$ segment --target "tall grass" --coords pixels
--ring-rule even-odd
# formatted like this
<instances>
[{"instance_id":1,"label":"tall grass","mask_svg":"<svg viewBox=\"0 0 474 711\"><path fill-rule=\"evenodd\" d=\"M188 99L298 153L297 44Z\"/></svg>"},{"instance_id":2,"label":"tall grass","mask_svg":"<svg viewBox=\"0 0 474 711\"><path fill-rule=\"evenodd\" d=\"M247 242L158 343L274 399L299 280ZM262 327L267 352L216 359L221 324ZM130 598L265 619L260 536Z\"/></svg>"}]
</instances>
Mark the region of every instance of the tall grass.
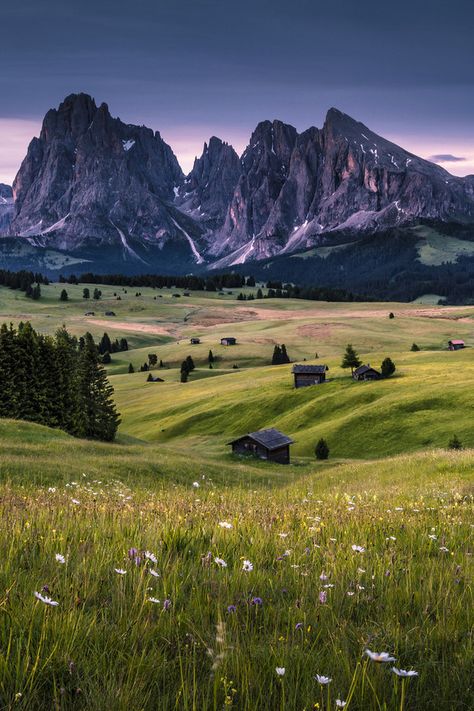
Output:
<instances>
[{"instance_id":1,"label":"tall grass","mask_svg":"<svg viewBox=\"0 0 474 711\"><path fill-rule=\"evenodd\" d=\"M472 498L464 488L448 486L412 497L362 493L360 486L321 496L313 476L278 490L226 489L201 474L194 484L163 487L127 486L105 475L101 480L86 477L55 487L31 487L5 482L1 488L0 585L0 708L37 709L193 709L334 709L337 698L346 702L346 709L365 711L385 709L470 709L474 704L472 677L474 657L472 630ZM367 649L392 653L397 668L417 670L419 676L402 680L391 671L392 663L374 663L363 653ZM60 603L54 608L34 597L35 590ZM317 674L332 678L326 686L315 679ZM254 570L243 571L243 560L251 561ZM278 677L275 667L284 667L285 674ZM56 553L65 556L65 564L56 560Z\"/></svg>"}]
</instances>

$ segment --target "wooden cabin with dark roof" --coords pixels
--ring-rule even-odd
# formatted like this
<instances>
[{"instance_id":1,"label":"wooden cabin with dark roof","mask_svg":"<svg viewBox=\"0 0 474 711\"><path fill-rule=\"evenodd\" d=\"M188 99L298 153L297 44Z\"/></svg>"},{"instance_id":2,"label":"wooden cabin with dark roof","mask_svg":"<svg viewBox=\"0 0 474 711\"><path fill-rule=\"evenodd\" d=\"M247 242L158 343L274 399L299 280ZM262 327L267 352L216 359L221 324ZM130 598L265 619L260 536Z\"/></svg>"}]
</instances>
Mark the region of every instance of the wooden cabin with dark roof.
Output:
<instances>
[{"instance_id":1,"label":"wooden cabin with dark roof","mask_svg":"<svg viewBox=\"0 0 474 711\"><path fill-rule=\"evenodd\" d=\"M463 340L459 339L453 339L448 341L448 348L451 352L452 351L463 349L465 348L465 343Z\"/></svg>"},{"instance_id":2,"label":"wooden cabin with dark roof","mask_svg":"<svg viewBox=\"0 0 474 711\"><path fill-rule=\"evenodd\" d=\"M353 371L352 376L354 380L359 381L372 381L381 379L382 377L381 373L369 365L362 365Z\"/></svg>"},{"instance_id":3,"label":"wooden cabin with dark roof","mask_svg":"<svg viewBox=\"0 0 474 711\"><path fill-rule=\"evenodd\" d=\"M305 365L295 364L292 369L292 372L294 376L294 387L297 388L325 383L326 373L329 368L325 365Z\"/></svg>"},{"instance_id":4,"label":"wooden cabin with dark roof","mask_svg":"<svg viewBox=\"0 0 474 711\"><path fill-rule=\"evenodd\" d=\"M246 455L252 455L263 460L266 460L281 464L290 464L290 446L294 441L289 437L274 428L269 428L244 435L228 443L232 448L232 452L236 454Z\"/></svg>"},{"instance_id":5,"label":"wooden cabin with dark roof","mask_svg":"<svg viewBox=\"0 0 474 711\"><path fill-rule=\"evenodd\" d=\"M237 339L234 337L225 337L220 340L221 345L228 346L236 345Z\"/></svg>"}]
</instances>

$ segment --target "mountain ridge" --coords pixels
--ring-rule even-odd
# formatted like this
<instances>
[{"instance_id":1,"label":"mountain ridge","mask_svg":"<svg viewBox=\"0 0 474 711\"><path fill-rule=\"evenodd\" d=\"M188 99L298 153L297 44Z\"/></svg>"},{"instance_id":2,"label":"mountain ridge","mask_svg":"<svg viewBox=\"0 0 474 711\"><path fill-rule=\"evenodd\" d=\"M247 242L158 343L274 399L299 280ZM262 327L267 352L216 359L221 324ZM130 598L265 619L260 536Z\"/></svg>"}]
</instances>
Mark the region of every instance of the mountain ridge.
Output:
<instances>
[{"instance_id":1,"label":"mountain ridge","mask_svg":"<svg viewBox=\"0 0 474 711\"><path fill-rule=\"evenodd\" d=\"M115 263L146 268L162 268L170 264L183 270L224 267L300 251L334 239L341 232L357 236L415 223L418 218L474 225L474 176L454 177L439 165L426 161L374 133L371 129L335 108L329 108L322 128L311 127L300 133L293 126L278 120L259 122L240 158L231 145L214 136L204 144L202 155L196 158L191 172L185 176L170 146L152 129L125 123L111 116L107 104L98 104L87 94L70 94L57 108L47 111L39 137L33 138L13 184L13 196L0 198L0 231L39 249L52 249L76 255L107 255Z\"/></svg>"}]
</instances>

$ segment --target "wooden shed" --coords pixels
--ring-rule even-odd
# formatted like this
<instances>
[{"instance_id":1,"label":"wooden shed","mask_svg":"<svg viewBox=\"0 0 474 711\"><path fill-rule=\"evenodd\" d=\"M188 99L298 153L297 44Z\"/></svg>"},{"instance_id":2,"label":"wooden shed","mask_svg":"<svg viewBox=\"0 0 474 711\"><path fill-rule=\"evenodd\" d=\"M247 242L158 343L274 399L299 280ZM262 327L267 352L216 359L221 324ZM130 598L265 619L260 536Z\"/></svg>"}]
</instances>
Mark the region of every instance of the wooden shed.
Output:
<instances>
[{"instance_id":1,"label":"wooden shed","mask_svg":"<svg viewBox=\"0 0 474 711\"><path fill-rule=\"evenodd\" d=\"M354 380L359 381L372 381L381 379L382 377L381 373L369 365L362 365L353 371L352 376Z\"/></svg>"},{"instance_id":2,"label":"wooden shed","mask_svg":"<svg viewBox=\"0 0 474 711\"><path fill-rule=\"evenodd\" d=\"M194 337L190 339L190 343L194 345L200 344L200 338Z\"/></svg>"},{"instance_id":3,"label":"wooden shed","mask_svg":"<svg viewBox=\"0 0 474 711\"><path fill-rule=\"evenodd\" d=\"M227 346L236 345L237 339L234 337L225 337L220 340L221 345Z\"/></svg>"},{"instance_id":4,"label":"wooden shed","mask_svg":"<svg viewBox=\"0 0 474 711\"><path fill-rule=\"evenodd\" d=\"M455 339L448 341L448 347L450 351L460 350L461 349L465 348L465 342L462 340L458 339Z\"/></svg>"},{"instance_id":5,"label":"wooden shed","mask_svg":"<svg viewBox=\"0 0 474 711\"><path fill-rule=\"evenodd\" d=\"M232 448L233 453L240 454L250 454L258 458L282 464L290 464L290 446L293 442L293 440L276 429L270 428L247 434L228 443Z\"/></svg>"},{"instance_id":6,"label":"wooden shed","mask_svg":"<svg viewBox=\"0 0 474 711\"><path fill-rule=\"evenodd\" d=\"M293 367L292 372L294 376L294 387L297 388L324 383L326 378L326 373L329 368L325 365L303 365L295 364Z\"/></svg>"}]
</instances>

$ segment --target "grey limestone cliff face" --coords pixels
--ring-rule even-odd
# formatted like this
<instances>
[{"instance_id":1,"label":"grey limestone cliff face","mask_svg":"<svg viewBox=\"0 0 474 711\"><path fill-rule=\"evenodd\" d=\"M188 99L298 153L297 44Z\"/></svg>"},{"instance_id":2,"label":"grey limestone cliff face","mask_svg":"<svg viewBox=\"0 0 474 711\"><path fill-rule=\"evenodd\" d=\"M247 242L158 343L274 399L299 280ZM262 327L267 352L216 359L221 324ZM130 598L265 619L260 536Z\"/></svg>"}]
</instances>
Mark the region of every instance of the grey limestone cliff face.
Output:
<instances>
[{"instance_id":1,"label":"grey limestone cliff face","mask_svg":"<svg viewBox=\"0 0 474 711\"><path fill-rule=\"evenodd\" d=\"M177 194L175 203L182 210L192 216L205 227L207 231L214 231L222 226L240 176L240 160L234 148L217 137L211 137L209 143L205 143L201 157L195 159L193 168L184 181Z\"/></svg>"},{"instance_id":2,"label":"grey limestone cliff face","mask_svg":"<svg viewBox=\"0 0 474 711\"><path fill-rule=\"evenodd\" d=\"M11 189L0 185L0 232L22 236L35 245L68 251L115 250L125 261L134 260L153 266L159 257L183 262L183 269L199 265L226 266L307 248L342 231L357 235L411 223L420 218L474 225L474 176L459 178L389 142L339 110L330 108L322 129L312 127L301 133L281 121L262 121L256 128L242 156L220 138L212 137L185 178L174 154L158 133L143 126L128 125L111 116L105 103L98 106L88 94L73 94L45 116L40 136L33 139L13 185L14 209Z\"/></svg>"},{"instance_id":3,"label":"grey limestone cliff face","mask_svg":"<svg viewBox=\"0 0 474 711\"><path fill-rule=\"evenodd\" d=\"M13 185L15 210L10 230L19 235L35 238L37 242L70 250L87 247L116 246L133 260L137 245L145 249L161 249L170 242L192 251L188 229L195 230L186 219L181 225L180 214L172 205L176 186L181 185L184 177L174 154L158 133L142 126L128 125L111 116L106 104L96 105L91 97L80 94L68 96L57 110L51 110L46 114L39 138L33 139Z\"/></svg>"},{"instance_id":4,"label":"grey limestone cliff face","mask_svg":"<svg viewBox=\"0 0 474 711\"><path fill-rule=\"evenodd\" d=\"M8 234L13 213L14 208L13 201L13 192L11 186L1 183L0 184L0 235L4 234Z\"/></svg>"}]
</instances>

